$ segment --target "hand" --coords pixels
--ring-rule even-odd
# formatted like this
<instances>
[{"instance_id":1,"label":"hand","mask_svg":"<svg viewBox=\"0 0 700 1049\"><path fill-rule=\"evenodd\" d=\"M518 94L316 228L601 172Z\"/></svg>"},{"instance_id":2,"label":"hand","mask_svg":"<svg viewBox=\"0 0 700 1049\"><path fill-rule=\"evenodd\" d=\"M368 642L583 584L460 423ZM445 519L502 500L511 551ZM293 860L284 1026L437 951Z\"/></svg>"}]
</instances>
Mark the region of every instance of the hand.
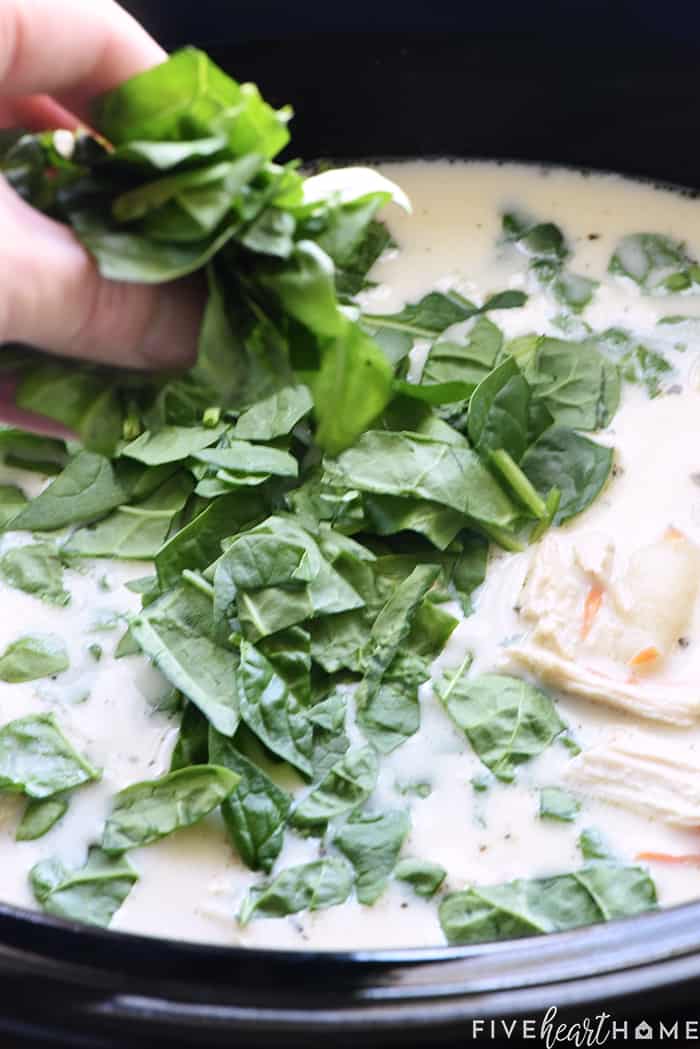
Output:
<instances>
[{"instance_id":1,"label":"hand","mask_svg":"<svg viewBox=\"0 0 700 1049\"><path fill-rule=\"evenodd\" d=\"M22 342L65 355L141 368L188 366L194 359L203 303L198 284L188 279L157 287L107 281L99 275L95 263L70 230L26 205L0 176L0 341ZM33 129L64 126L72 129L88 121L90 99L165 59L165 53L137 22L111 0L0 0L0 127L20 125Z\"/></svg>"}]
</instances>

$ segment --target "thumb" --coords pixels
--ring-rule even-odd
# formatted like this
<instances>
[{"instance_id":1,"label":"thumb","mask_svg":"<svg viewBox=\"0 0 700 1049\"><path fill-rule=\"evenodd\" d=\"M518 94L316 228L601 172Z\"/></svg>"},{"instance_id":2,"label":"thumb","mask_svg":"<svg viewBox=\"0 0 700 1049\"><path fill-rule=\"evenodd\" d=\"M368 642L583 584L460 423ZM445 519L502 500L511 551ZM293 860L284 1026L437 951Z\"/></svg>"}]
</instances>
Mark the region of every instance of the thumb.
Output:
<instances>
[{"instance_id":1,"label":"thumb","mask_svg":"<svg viewBox=\"0 0 700 1049\"><path fill-rule=\"evenodd\" d=\"M0 253L0 342L22 342L59 354L135 368L185 368L194 362L203 306L203 294L197 280L188 279L157 286L109 281L101 277L93 259L70 230L27 205L0 176L0 227L3 231Z\"/></svg>"}]
</instances>

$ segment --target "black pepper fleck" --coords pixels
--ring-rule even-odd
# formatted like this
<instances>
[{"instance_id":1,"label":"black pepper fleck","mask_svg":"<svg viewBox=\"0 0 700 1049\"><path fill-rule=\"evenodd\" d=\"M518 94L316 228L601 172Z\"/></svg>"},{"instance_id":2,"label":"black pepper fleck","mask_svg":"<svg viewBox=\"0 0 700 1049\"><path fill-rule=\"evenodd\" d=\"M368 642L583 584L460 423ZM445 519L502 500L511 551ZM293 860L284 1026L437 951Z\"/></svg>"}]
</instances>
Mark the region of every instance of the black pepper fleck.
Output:
<instances>
[{"instance_id":1,"label":"black pepper fleck","mask_svg":"<svg viewBox=\"0 0 700 1049\"><path fill-rule=\"evenodd\" d=\"M687 649L690 645L690 638L683 636L678 639L678 643L679 647L683 649Z\"/></svg>"}]
</instances>

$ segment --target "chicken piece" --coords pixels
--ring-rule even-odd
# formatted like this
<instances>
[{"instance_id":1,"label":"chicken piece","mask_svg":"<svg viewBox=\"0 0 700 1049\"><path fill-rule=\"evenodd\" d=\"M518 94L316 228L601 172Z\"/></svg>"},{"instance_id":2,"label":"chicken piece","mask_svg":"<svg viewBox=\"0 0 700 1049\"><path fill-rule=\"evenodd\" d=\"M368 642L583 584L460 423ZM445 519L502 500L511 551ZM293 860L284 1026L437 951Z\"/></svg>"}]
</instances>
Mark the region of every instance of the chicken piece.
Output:
<instances>
[{"instance_id":1,"label":"chicken piece","mask_svg":"<svg viewBox=\"0 0 700 1049\"><path fill-rule=\"evenodd\" d=\"M659 741L652 736L634 734L622 740L617 738L582 753L569 763L566 778L572 786L603 800L626 807L672 824L685 827L700 827L700 761L690 752L684 760L659 753Z\"/></svg>"},{"instance_id":2,"label":"chicken piece","mask_svg":"<svg viewBox=\"0 0 700 1049\"><path fill-rule=\"evenodd\" d=\"M521 643L506 649L506 659L528 669L544 683L562 691L611 706L636 716L679 726L691 726L700 716L700 688L692 689L682 684L666 684L617 678L584 666L574 661L559 656L540 645Z\"/></svg>"},{"instance_id":3,"label":"chicken piece","mask_svg":"<svg viewBox=\"0 0 700 1049\"><path fill-rule=\"evenodd\" d=\"M661 682L657 675L675 648L692 617L700 583L700 549L673 528L661 540L635 552L621 573L614 574L615 550L610 539L591 533L573 542L565 537L550 535L540 545L533 558L518 603L519 614L531 628L525 640L509 648L505 658L527 667L544 681L560 689L628 711L633 714L678 725L690 725L700 714L700 685Z\"/></svg>"}]
</instances>

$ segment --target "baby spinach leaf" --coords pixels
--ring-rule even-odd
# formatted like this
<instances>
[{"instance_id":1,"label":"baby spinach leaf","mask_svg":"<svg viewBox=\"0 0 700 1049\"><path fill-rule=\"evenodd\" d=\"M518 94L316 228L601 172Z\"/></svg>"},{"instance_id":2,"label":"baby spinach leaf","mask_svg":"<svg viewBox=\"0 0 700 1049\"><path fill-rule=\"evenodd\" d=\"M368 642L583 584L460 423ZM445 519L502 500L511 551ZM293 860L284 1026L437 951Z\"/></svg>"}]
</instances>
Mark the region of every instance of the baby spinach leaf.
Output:
<instances>
[{"instance_id":1,"label":"baby spinach leaf","mask_svg":"<svg viewBox=\"0 0 700 1049\"><path fill-rule=\"evenodd\" d=\"M317 243L310 240L300 240L295 246L294 252L289 259L277 264L261 274L262 282L276 295L284 309L294 318L311 331L320 336L332 337L342 335L350 324L339 308L335 291L333 262Z\"/></svg>"},{"instance_id":2,"label":"baby spinach leaf","mask_svg":"<svg viewBox=\"0 0 700 1049\"><path fill-rule=\"evenodd\" d=\"M105 557L130 560L141 559L151 560L158 552L169 533L177 514L183 509L192 491L193 482L185 472L180 471L168 480L150 496L141 502L122 505L106 518L95 525L80 529L73 534L64 547L67 554L85 557Z\"/></svg>"},{"instance_id":3,"label":"baby spinach leaf","mask_svg":"<svg viewBox=\"0 0 700 1049\"><path fill-rule=\"evenodd\" d=\"M618 328L610 328L599 337L605 348L617 363L624 380L645 386L650 399L658 396L661 391L663 380L671 377L674 370L669 361L660 353L641 344L625 330Z\"/></svg>"},{"instance_id":4,"label":"baby spinach leaf","mask_svg":"<svg viewBox=\"0 0 700 1049\"><path fill-rule=\"evenodd\" d=\"M369 640L363 655L366 670L363 682L364 690L367 697L378 684L408 635L418 607L439 575L439 568L434 565L417 565L404 582L399 585L380 612L372 627Z\"/></svg>"},{"instance_id":5,"label":"baby spinach leaf","mask_svg":"<svg viewBox=\"0 0 700 1049\"><path fill-rule=\"evenodd\" d=\"M266 500L259 492L249 491L226 495L216 499L169 539L160 549L154 559L160 585L164 588L175 585L179 580L184 569L203 570L221 554L221 541L264 516L267 510Z\"/></svg>"},{"instance_id":6,"label":"baby spinach leaf","mask_svg":"<svg viewBox=\"0 0 700 1049\"><path fill-rule=\"evenodd\" d=\"M428 898L434 896L442 885L447 875L446 870L440 865L417 859L407 858L398 863L394 870L395 879L407 882L417 895Z\"/></svg>"},{"instance_id":7,"label":"baby spinach leaf","mask_svg":"<svg viewBox=\"0 0 700 1049\"><path fill-rule=\"evenodd\" d=\"M608 267L611 273L628 277L637 283L641 289L651 294L660 294L685 290L700 282L700 268L697 263L688 253L683 243L665 235L650 233L638 233L625 236L618 243Z\"/></svg>"},{"instance_id":8,"label":"baby spinach leaf","mask_svg":"<svg viewBox=\"0 0 700 1049\"><path fill-rule=\"evenodd\" d=\"M122 449L121 454L150 466L180 461L215 443L227 427L223 424L215 427L179 426L166 426L154 433L146 431Z\"/></svg>"},{"instance_id":9,"label":"baby spinach leaf","mask_svg":"<svg viewBox=\"0 0 700 1049\"><path fill-rule=\"evenodd\" d=\"M307 586L283 589L276 586L269 586L241 591L237 597L238 613L248 638L254 641L311 618L333 614L362 606L363 599L328 562L321 554L318 546L308 533L292 520L278 515L268 519L247 535L268 535L276 540L279 545L290 544L306 551L307 557L299 571L311 576ZM272 569L272 562L266 557L259 567L261 573ZM226 580L222 573L217 581L220 589L224 588ZM243 572L242 562L236 570Z\"/></svg>"},{"instance_id":10,"label":"baby spinach leaf","mask_svg":"<svg viewBox=\"0 0 700 1049\"><path fill-rule=\"evenodd\" d=\"M439 549L444 550L449 546L466 524L466 520L464 515L448 507L422 499L414 499L367 493L363 500L367 521L373 532L379 535L393 535L402 531L412 531L423 535Z\"/></svg>"},{"instance_id":11,"label":"baby spinach leaf","mask_svg":"<svg viewBox=\"0 0 700 1049\"><path fill-rule=\"evenodd\" d=\"M312 725L313 743L311 758L315 777L322 779L348 750L350 742L345 732L346 714L346 698L337 690L307 710L307 716Z\"/></svg>"},{"instance_id":12,"label":"baby spinach leaf","mask_svg":"<svg viewBox=\"0 0 700 1049\"><path fill-rule=\"evenodd\" d=\"M268 475L272 474L285 477L295 477L299 474L297 461L288 453L276 448L253 444L245 441L230 439L225 446L195 452L191 455L195 461L211 467L225 470L235 474L256 473Z\"/></svg>"},{"instance_id":13,"label":"baby spinach leaf","mask_svg":"<svg viewBox=\"0 0 700 1049\"><path fill-rule=\"evenodd\" d=\"M349 265L357 267L361 264L357 261L358 247L362 247L366 261L367 249L366 234L376 214L391 198L391 193L387 191L369 192L352 200L342 200L328 207L322 221L323 228L316 236L317 241L322 248L332 259L336 267L342 268ZM367 265L362 276L366 275L369 266ZM311 218L311 224L319 220Z\"/></svg>"},{"instance_id":14,"label":"baby spinach leaf","mask_svg":"<svg viewBox=\"0 0 700 1049\"><path fill-rule=\"evenodd\" d=\"M0 559L0 575L6 583L27 593L32 594L51 604L66 605L70 600L70 595L63 587L63 565L55 549L48 543L34 543L23 546L11 548Z\"/></svg>"},{"instance_id":15,"label":"baby spinach leaf","mask_svg":"<svg viewBox=\"0 0 700 1049\"><path fill-rule=\"evenodd\" d=\"M245 926L253 917L282 917L305 910L315 911L344 903L349 896L353 885L353 870L349 863L342 857L328 857L282 871L275 879L253 887L244 900L238 915L239 922Z\"/></svg>"},{"instance_id":16,"label":"baby spinach leaf","mask_svg":"<svg viewBox=\"0 0 700 1049\"><path fill-rule=\"evenodd\" d=\"M352 864L356 874L355 884L358 902L370 906L376 902L385 890L389 878L395 867L399 853L410 829L410 818L404 810L391 810L381 814L360 814L351 816L334 838L333 842Z\"/></svg>"},{"instance_id":17,"label":"baby spinach leaf","mask_svg":"<svg viewBox=\"0 0 700 1049\"><path fill-rule=\"evenodd\" d=\"M455 291L445 293L439 292L431 292L415 303L410 303L397 313L384 315L364 314L364 321L374 327L383 327L407 332L417 338L430 338L439 335L445 330L455 324L465 321L479 312L478 308Z\"/></svg>"},{"instance_id":18,"label":"baby spinach leaf","mask_svg":"<svg viewBox=\"0 0 700 1049\"><path fill-rule=\"evenodd\" d=\"M584 860L610 860L612 856L611 850L600 832L594 828L586 828L579 833L578 844Z\"/></svg>"},{"instance_id":19,"label":"baby spinach leaf","mask_svg":"<svg viewBox=\"0 0 700 1049\"><path fill-rule=\"evenodd\" d=\"M275 670L284 680L299 702L306 706L311 702L311 657L309 632L301 626L294 626L261 640L258 646Z\"/></svg>"},{"instance_id":20,"label":"baby spinach leaf","mask_svg":"<svg viewBox=\"0 0 700 1049\"><path fill-rule=\"evenodd\" d=\"M136 139L114 150L113 159L132 165L139 165L160 171L176 168L189 162L195 162L202 158L209 158L221 153L226 148L227 142L223 135L196 138L190 141L165 141L161 142Z\"/></svg>"},{"instance_id":21,"label":"baby spinach leaf","mask_svg":"<svg viewBox=\"0 0 700 1049\"><path fill-rule=\"evenodd\" d=\"M540 794L539 817L545 819L557 820L564 822L574 822L580 810L580 802L568 792L558 787L546 787L541 789Z\"/></svg>"},{"instance_id":22,"label":"baby spinach leaf","mask_svg":"<svg viewBox=\"0 0 700 1049\"><path fill-rule=\"evenodd\" d=\"M516 242L521 249L531 256L548 259L561 263L567 258L570 252L561 229L553 223L549 222L541 223L532 221L527 217L515 212L503 214L502 222L504 237L507 241Z\"/></svg>"},{"instance_id":23,"label":"baby spinach leaf","mask_svg":"<svg viewBox=\"0 0 700 1049\"><path fill-rule=\"evenodd\" d=\"M4 424L0 424L0 454L6 464L51 476L60 473L68 460L65 442L60 440L29 433Z\"/></svg>"},{"instance_id":24,"label":"baby spinach leaf","mask_svg":"<svg viewBox=\"0 0 700 1049\"><path fill-rule=\"evenodd\" d=\"M231 741L212 730L210 738L210 760L234 772L241 778L235 792L222 803L222 815L231 839L240 857L247 866L254 870L262 870L269 874L283 847L285 823L292 803L291 797L271 780L267 775L240 752Z\"/></svg>"},{"instance_id":25,"label":"baby spinach leaf","mask_svg":"<svg viewBox=\"0 0 700 1049\"><path fill-rule=\"evenodd\" d=\"M530 411L530 388L514 359L509 357L482 380L474 391L469 402L467 425L470 440L482 455L503 448L517 461L521 458L528 444Z\"/></svg>"},{"instance_id":26,"label":"baby spinach leaf","mask_svg":"<svg viewBox=\"0 0 700 1049\"><path fill-rule=\"evenodd\" d=\"M90 849L86 863L82 867L71 871L57 858L40 861L30 871L30 884L37 900L46 912L60 918L108 927L113 916L127 897L133 885L138 879L138 875L125 856L110 857L97 847Z\"/></svg>"},{"instance_id":27,"label":"baby spinach leaf","mask_svg":"<svg viewBox=\"0 0 700 1049\"><path fill-rule=\"evenodd\" d=\"M334 460L326 460L324 464L329 481L368 492L425 499L453 508L480 523L506 528L512 523L516 515L512 504L473 450L464 445L452 444L416 433L401 433L382 431L367 431L357 442Z\"/></svg>"},{"instance_id":28,"label":"baby spinach leaf","mask_svg":"<svg viewBox=\"0 0 700 1049\"><path fill-rule=\"evenodd\" d=\"M194 239L204 236L216 226L231 207L235 197L257 172L262 164L262 158L254 153L235 162L222 160L169 174L124 191L113 199L111 209L113 217L119 222L128 223L145 217L152 221L146 223L145 229L162 237L163 227L169 231L173 239L185 239L174 235L169 217L164 220L162 209L169 205L168 216L178 215L178 211L183 211L195 221ZM207 205L205 209L201 206L203 186Z\"/></svg>"},{"instance_id":29,"label":"baby spinach leaf","mask_svg":"<svg viewBox=\"0 0 700 1049\"><path fill-rule=\"evenodd\" d=\"M553 427L548 430L527 450L520 464L522 471L540 494L544 497L555 487L561 493L558 508L553 519L555 524L560 524L586 509L598 495L608 480L614 459L614 450L594 442L566 428Z\"/></svg>"},{"instance_id":30,"label":"baby spinach leaf","mask_svg":"<svg viewBox=\"0 0 700 1049\"><path fill-rule=\"evenodd\" d=\"M12 683L20 683L54 675L68 669L70 664L66 648L62 640L54 635L26 635L9 644L0 656L0 680Z\"/></svg>"},{"instance_id":31,"label":"baby spinach leaf","mask_svg":"<svg viewBox=\"0 0 700 1049\"><path fill-rule=\"evenodd\" d=\"M372 627L369 639L362 655L365 674L356 693L358 721L369 740L383 752L393 749L418 729L417 676L423 681L427 676L422 660L418 661L418 675L415 674L415 662L410 653L399 651L408 636L418 608L439 574L439 567L434 565L418 565L396 590L379 614Z\"/></svg>"},{"instance_id":32,"label":"baby spinach leaf","mask_svg":"<svg viewBox=\"0 0 700 1049\"><path fill-rule=\"evenodd\" d=\"M435 690L453 721L467 736L476 754L497 778L510 783L514 778L517 765L528 761L546 749L566 727L547 694L526 682L510 676L489 673L470 679L465 672L468 666L463 665L455 671L445 673L440 682L435 684Z\"/></svg>"},{"instance_id":33,"label":"baby spinach leaf","mask_svg":"<svg viewBox=\"0 0 700 1049\"><path fill-rule=\"evenodd\" d=\"M445 293L439 292L431 292L415 303L409 304L396 314L390 315L365 314L363 319L371 326L389 328L406 332L417 338L430 338L439 335L453 325L490 310L516 308L525 304L527 297L523 292L511 291L497 294L487 300L482 307L477 307L454 290Z\"/></svg>"},{"instance_id":34,"label":"baby spinach leaf","mask_svg":"<svg viewBox=\"0 0 700 1049\"><path fill-rule=\"evenodd\" d=\"M333 456L351 444L381 413L389 401L392 393L392 368L386 357L375 341L357 324L347 322L335 336L322 339L320 369L299 372L300 377L309 387L313 394L317 424L316 443L325 451Z\"/></svg>"},{"instance_id":35,"label":"baby spinach leaf","mask_svg":"<svg viewBox=\"0 0 700 1049\"><path fill-rule=\"evenodd\" d=\"M620 392L620 377L617 367L603 356L597 344L589 340L578 343L543 337L538 341L533 358L528 362L525 373L535 399L546 407L557 424L583 430L595 430L610 424L619 404Z\"/></svg>"},{"instance_id":36,"label":"baby spinach leaf","mask_svg":"<svg viewBox=\"0 0 700 1049\"><path fill-rule=\"evenodd\" d=\"M36 840L48 832L65 814L69 805L68 798L58 795L40 799L29 799L21 821L16 831L15 840L20 841L31 841Z\"/></svg>"},{"instance_id":37,"label":"baby spinach leaf","mask_svg":"<svg viewBox=\"0 0 700 1049\"><path fill-rule=\"evenodd\" d=\"M219 806L237 787L240 777L229 769L209 764L188 767L171 772L158 779L132 784L114 795L112 811L103 830L102 849L109 854L120 853L132 848L143 846L158 840L177 830L193 825Z\"/></svg>"},{"instance_id":38,"label":"baby spinach leaf","mask_svg":"<svg viewBox=\"0 0 700 1049\"><path fill-rule=\"evenodd\" d=\"M7 484L5 485L0 485L0 529L5 529L10 522L26 507L28 501L21 489L14 485Z\"/></svg>"},{"instance_id":39,"label":"baby spinach leaf","mask_svg":"<svg viewBox=\"0 0 700 1049\"><path fill-rule=\"evenodd\" d=\"M477 319L464 344L448 341L435 342L428 353L421 376L421 384L425 385L462 383L466 388L474 389L495 366L503 344L503 337L500 329L487 318L482 316Z\"/></svg>"},{"instance_id":40,"label":"baby spinach leaf","mask_svg":"<svg viewBox=\"0 0 700 1049\"><path fill-rule=\"evenodd\" d=\"M309 413L313 405L311 396L307 387L299 385L285 387L256 402L243 412L238 419L233 430L233 436L238 439L250 441L268 441L289 434L301 419Z\"/></svg>"},{"instance_id":41,"label":"baby spinach leaf","mask_svg":"<svg viewBox=\"0 0 700 1049\"><path fill-rule=\"evenodd\" d=\"M113 455L122 435L124 412L118 388L110 371L83 365L79 368L74 365L67 366L60 362L50 362L32 368L20 381L15 397L18 406L29 411L33 411L59 421L79 435L86 449L108 456Z\"/></svg>"},{"instance_id":42,"label":"baby spinach leaf","mask_svg":"<svg viewBox=\"0 0 700 1049\"><path fill-rule=\"evenodd\" d=\"M656 908L656 892L653 882L642 868L620 866L610 863L599 863L571 873L547 878L513 881L499 885L477 886L446 896L438 909L443 933L451 944L463 944L547 933L637 914Z\"/></svg>"},{"instance_id":43,"label":"baby spinach leaf","mask_svg":"<svg viewBox=\"0 0 700 1049\"><path fill-rule=\"evenodd\" d=\"M31 798L42 799L99 778L100 772L75 750L62 732L52 714L30 715L9 722L0 729L0 790L24 793Z\"/></svg>"},{"instance_id":44,"label":"baby spinach leaf","mask_svg":"<svg viewBox=\"0 0 700 1049\"><path fill-rule=\"evenodd\" d=\"M465 616L471 615L473 609L471 597L475 589L481 585L485 579L488 560L488 543L479 535L466 532L461 535L454 562L451 566L447 575L448 586L456 593Z\"/></svg>"},{"instance_id":45,"label":"baby spinach leaf","mask_svg":"<svg viewBox=\"0 0 700 1049\"><path fill-rule=\"evenodd\" d=\"M430 677L428 661L413 651L401 651L395 656L370 699L364 702L364 692L358 693L363 705L358 714L358 722L366 736L381 753L389 753L418 731L420 725L419 686Z\"/></svg>"},{"instance_id":46,"label":"baby spinach leaf","mask_svg":"<svg viewBox=\"0 0 700 1049\"><path fill-rule=\"evenodd\" d=\"M301 705L284 680L275 671L271 663L249 642L243 641L241 645L238 685L241 718L256 736L274 753L286 760L305 775L311 776L313 770L309 759L312 742L311 726Z\"/></svg>"},{"instance_id":47,"label":"baby spinach leaf","mask_svg":"<svg viewBox=\"0 0 700 1049\"><path fill-rule=\"evenodd\" d=\"M113 144L120 146L135 140L180 142L211 135L212 131L225 137L229 147L236 154L258 152L267 157L274 156L287 142L286 122L290 113L284 111L276 112L264 103L253 85L239 85L219 68L202 52L192 48L185 48L171 56L169 60L132 78L98 99L94 106L93 119L98 130Z\"/></svg>"},{"instance_id":48,"label":"baby spinach leaf","mask_svg":"<svg viewBox=\"0 0 700 1049\"><path fill-rule=\"evenodd\" d=\"M322 835L329 821L362 805L375 787L378 771L378 760L372 747L353 747L328 771L318 785L295 806L289 823L296 829L314 835Z\"/></svg>"},{"instance_id":49,"label":"baby spinach leaf","mask_svg":"<svg viewBox=\"0 0 700 1049\"><path fill-rule=\"evenodd\" d=\"M199 708L217 730L232 737L238 725L238 692L236 682L237 656L232 650L218 643L213 629L213 606L211 600L191 586L181 585L164 594L131 621L130 632L132 637L168 680Z\"/></svg>"},{"instance_id":50,"label":"baby spinach leaf","mask_svg":"<svg viewBox=\"0 0 700 1049\"><path fill-rule=\"evenodd\" d=\"M665 378L667 381L674 369L663 355L639 344L623 358L620 365L623 378L628 381L641 384L645 387L650 398L658 396L662 391L662 383Z\"/></svg>"},{"instance_id":51,"label":"baby spinach leaf","mask_svg":"<svg viewBox=\"0 0 700 1049\"><path fill-rule=\"evenodd\" d=\"M556 299L563 305L568 307L576 313L581 312L591 301L599 282L581 275L564 270L556 276L552 283L552 290Z\"/></svg>"},{"instance_id":52,"label":"baby spinach leaf","mask_svg":"<svg viewBox=\"0 0 700 1049\"><path fill-rule=\"evenodd\" d=\"M115 232L112 227L93 212L89 215L77 213L71 216L71 223L80 240L95 258L102 275L110 280L150 284L173 280L191 273L205 266L232 238L236 228L231 224L225 225L223 230L201 240L187 243L163 242L134 233Z\"/></svg>"},{"instance_id":53,"label":"baby spinach leaf","mask_svg":"<svg viewBox=\"0 0 700 1049\"><path fill-rule=\"evenodd\" d=\"M112 465L106 458L93 452L81 451L70 461L62 472L12 520L9 527L13 530L52 531L70 524L78 524L99 518L126 501L129 495L117 478Z\"/></svg>"},{"instance_id":54,"label":"baby spinach leaf","mask_svg":"<svg viewBox=\"0 0 700 1049\"><path fill-rule=\"evenodd\" d=\"M171 772L194 765L208 764L209 758L209 723L207 719L194 704L187 702L184 707L181 718L178 737L172 752L169 770ZM215 760L214 764L221 764Z\"/></svg>"},{"instance_id":55,"label":"baby spinach leaf","mask_svg":"<svg viewBox=\"0 0 700 1049\"><path fill-rule=\"evenodd\" d=\"M394 246L394 242L389 231L383 223L372 220L367 225L361 240L355 244L351 257L341 262L336 260L336 289L341 296L354 296L373 283L366 278L374 264L388 248Z\"/></svg>"}]
</instances>

